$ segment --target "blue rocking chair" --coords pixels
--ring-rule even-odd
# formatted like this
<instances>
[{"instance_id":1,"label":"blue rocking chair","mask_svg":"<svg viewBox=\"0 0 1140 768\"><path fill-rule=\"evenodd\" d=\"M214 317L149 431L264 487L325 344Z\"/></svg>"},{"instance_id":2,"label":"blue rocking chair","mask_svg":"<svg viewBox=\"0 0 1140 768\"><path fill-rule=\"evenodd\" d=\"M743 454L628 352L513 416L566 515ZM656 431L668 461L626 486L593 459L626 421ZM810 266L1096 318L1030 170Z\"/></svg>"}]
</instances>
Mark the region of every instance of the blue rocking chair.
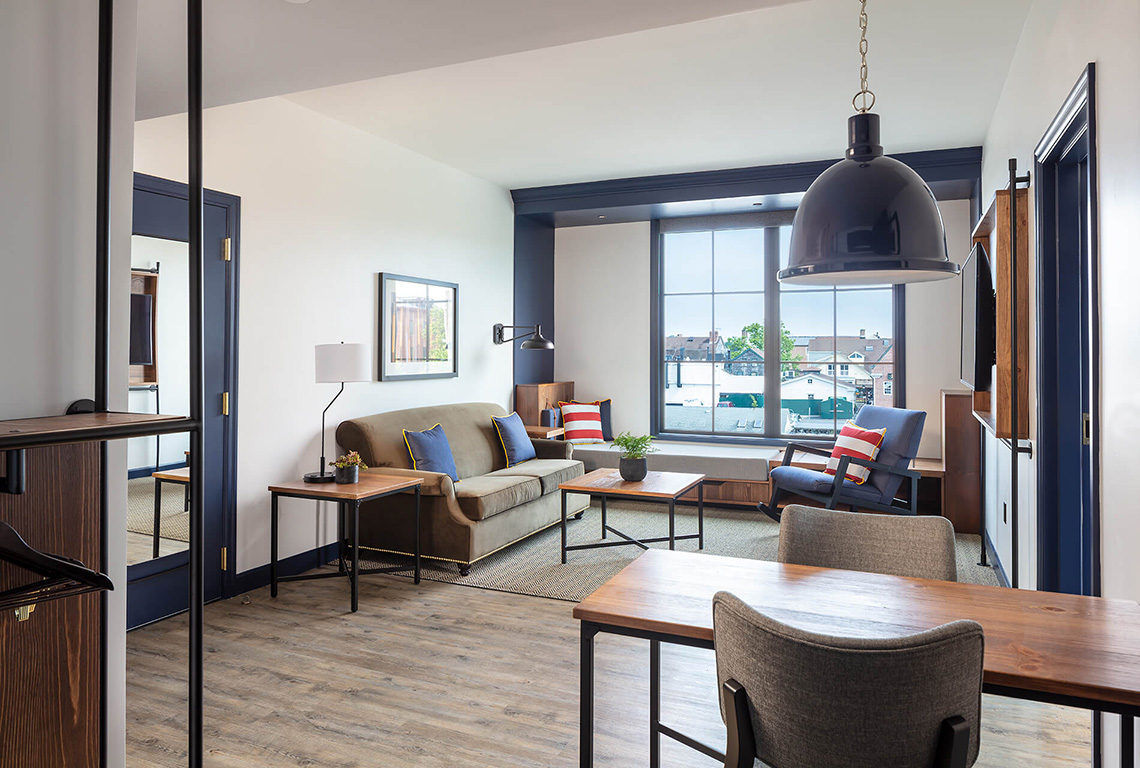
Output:
<instances>
[{"instance_id":1,"label":"blue rocking chair","mask_svg":"<svg viewBox=\"0 0 1140 768\"><path fill-rule=\"evenodd\" d=\"M794 495L820 502L826 509L835 509L845 504L853 511L862 508L882 512L917 515L917 486L920 474L909 468L917 453L926 417L926 412L868 405L862 407L854 420L855 424L865 429L886 429L876 461L872 461L846 456L842 457L834 475L790 465L796 450L830 458L831 451L810 445L793 443L787 445L782 464L770 472L772 491L768 504L758 504L758 509L777 522L781 515L779 503L783 496ZM845 479L850 463L870 468L871 472L865 483L857 484ZM909 481L909 495L906 501L894 497L904 481Z\"/></svg>"}]
</instances>

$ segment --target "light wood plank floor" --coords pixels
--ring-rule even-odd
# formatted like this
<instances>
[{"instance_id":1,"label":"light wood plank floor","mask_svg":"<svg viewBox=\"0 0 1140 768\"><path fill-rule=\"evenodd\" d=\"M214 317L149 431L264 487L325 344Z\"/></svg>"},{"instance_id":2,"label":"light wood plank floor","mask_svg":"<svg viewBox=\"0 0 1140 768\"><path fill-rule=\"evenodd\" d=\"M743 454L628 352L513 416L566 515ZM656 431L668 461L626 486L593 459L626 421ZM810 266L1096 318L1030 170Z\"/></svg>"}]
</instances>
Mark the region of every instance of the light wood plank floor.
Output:
<instances>
[{"instance_id":1,"label":"light wood plank floor","mask_svg":"<svg viewBox=\"0 0 1140 768\"><path fill-rule=\"evenodd\" d=\"M153 559L153 536L127 531L127 564L131 565ZM188 543L172 539L160 537L160 557L188 549Z\"/></svg>"},{"instance_id":2,"label":"light wood plank floor","mask_svg":"<svg viewBox=\"0 0 1140 768\"><path fill-rule=\"evenodd\" d=\"M414 586L405 578L372 576L362 581L360 613L349 614L347 584L338 579L284 584L275 602L264 589L251 593L249 605L236 598L206 607L206 763L212 767L277 768L284 766L419 768L490 767L548 768L577 766L578 704L578 628L569 603L432 582ZM185 766L185 619L180 617L132 632L128 637L128 766ZM1001 767L1031 765L1041 768L1090 765L1090 728L1086 712L986 697L980 766ZM648 754L647 642L599 634L597 656L597 766L646 766ZM663 720L721 748L724 739L715 698L715 669L711 651L663 647ZM663 738L663 766L713 767L717 763Z\"/></svg>"}]
</instances>

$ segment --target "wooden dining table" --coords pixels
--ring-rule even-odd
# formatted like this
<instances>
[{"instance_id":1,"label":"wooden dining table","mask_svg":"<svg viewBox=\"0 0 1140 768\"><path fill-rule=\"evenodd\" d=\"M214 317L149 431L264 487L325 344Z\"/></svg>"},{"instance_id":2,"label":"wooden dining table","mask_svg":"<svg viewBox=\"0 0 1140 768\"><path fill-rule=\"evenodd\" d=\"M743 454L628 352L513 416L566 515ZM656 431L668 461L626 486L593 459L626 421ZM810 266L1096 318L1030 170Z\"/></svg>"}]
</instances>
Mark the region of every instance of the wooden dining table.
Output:
<instances>
[{"instance_id":1,"label":"wooden dining table","mask_svg":"<svg viewBox=\"0 0 1140 768\"><path fill-rule=\"evenodd\" d=\"M573 616L581 622L580 766L594 765L594 644L599 632L642 638L650 642L650 766L657 768L660 758L660 736L664 735L715 758L723 760L723 753L660 722L660 643L713 649L712 598L720 590L730 591L754 608L783 622L817 633L861 637L897 636L921 631L958 619L976 620L983 628L985 641L983 687L985 693L1121 715L1121 766L1133 768L1133 718L1140 715L1140 604L1130 601L882 575L694 553L650 549L574 607Z\"/></svg>"}]
</instances>

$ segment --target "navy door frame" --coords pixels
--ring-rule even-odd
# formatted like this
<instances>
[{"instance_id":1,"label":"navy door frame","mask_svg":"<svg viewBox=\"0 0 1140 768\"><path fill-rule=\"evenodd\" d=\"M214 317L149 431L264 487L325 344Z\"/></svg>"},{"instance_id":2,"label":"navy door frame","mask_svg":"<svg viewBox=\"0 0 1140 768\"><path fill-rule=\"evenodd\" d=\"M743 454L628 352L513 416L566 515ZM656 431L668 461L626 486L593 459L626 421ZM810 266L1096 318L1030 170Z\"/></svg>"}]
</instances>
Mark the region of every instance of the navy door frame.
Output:
<instances>
[{"instance_id":1,"label":"navy door frame","mask_svg":"<svg viewBox=\"0 0 1140 768\"><path fill-rule=\"evenodd\" d=\"M1100 369L1095 64L1089 63L1035 150L1038 308L1038 457L1037 464L1038 510L1038 590L1099 596L1101 592L1100 532L1100 436L1099 403ZM1088 425L1083 424L1083 414L1088 414Z\"/></svg>"},{"instance_id":2,"label":"navy door frame","mask_svg":"<svg viewBox=\"0 0 1140 768\"><path fill-rule=\"evenodd\" d=\"M202 421L205 468L205 494L203 500L204 597L207 602L234 595L236 528L236 482L238 391L238 285L240 245L240 197L207 189L204 193L204 261L203 292L205 408ZM127 627L131 629L186 611L189 604L189 552L185 551L128 566ZM188 185L167 179L135 173L132 234L185 242L189 240ZM229 416L222 414L221 392L229 392ZM229 261L223 260L225 238L230 238ZM231 553L222 569L221 551L224 546Z\"/></svg>"}]
</instances>

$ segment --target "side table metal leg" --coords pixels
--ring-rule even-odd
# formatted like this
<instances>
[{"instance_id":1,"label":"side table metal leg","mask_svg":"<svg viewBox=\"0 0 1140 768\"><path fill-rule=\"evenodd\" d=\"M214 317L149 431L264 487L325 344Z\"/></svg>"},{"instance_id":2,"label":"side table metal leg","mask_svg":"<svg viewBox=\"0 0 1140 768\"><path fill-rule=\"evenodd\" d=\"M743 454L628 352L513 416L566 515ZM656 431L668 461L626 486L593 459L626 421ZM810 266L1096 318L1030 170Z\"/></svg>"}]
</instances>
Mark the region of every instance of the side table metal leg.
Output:
<instances>
[{"instance_id":1,"label":"side table metal leg","mask_svg":"<svg viewBox=\"0 0 1140 768\"><path fill-rule=\"evenodd\" d=\"M607 497L603 496L601 498L601 539L607 539L607 532L606 528L607 524Z\"/></svg>"},{"instance_id":2,"label":"side table metal leg","mask_svg":"<svg viewBox=\"0 0 1140 768\"><path fill-rule=\"evenodd\" d=\"M670 498L668 505L669 527L669 549L674 551L675 547L675 498Z\"/></svg>"},{"instance_id":3,"label":"side table metal leg","mask_svg":"<svg viewBox=\"0 0 1140 768\"><path fill-rule=\"evenodd\" d=\"M271 597L277 597L278 591L278 584L277 579L279 518L278 505L278 497L276 493L271 493L271 559L270 566L271 588Z\"/></svg>"},{"instance_id":4,"label":"side table metal leg","mask_svg":"<svg viewBox=\"0 0 1140 768\"><path fill-rule=\"evenodd\" d=\"M353 503L352 538L352 543L351 554L352 558L351 587L351 612L357 612L358 608L359 551L359 521L360 501L356 499Z\"/></svg>"},{"instance_id":5,"label":"side table metal leg","mask_svg":"<svg viewBox=\"0 0 1140 768\"><path fill-rule=\"evenodd\" d=\"M592 768L594 761L594 735L593 731L594 715L594 641L599 628L587 622L581 622L580 673L580 768Z\"/></svg>"},{"instance_id":6,"label":"side table metal leg","mask_svg":"<svg viewBox=\"0 0 1140 768\"><path fill-rule=\"evenodd\" d=\"M698 548L703 550L704 544L704 503L703 482L698 484Z\"/></svg>"},{"instance_id":7,"label":"side table metal leg","mask_svg":"<svg viewBox=\"0 0 1140 768\"><path fill-rule=\"evenodd\" d=\"M160 552L160 537L161 515L162 487L162 480L156 478L154 488L154 509L153 532L153 558L158 559Z\"/></svg>"},{"instance_id":8,"label":"side table metal leg","mask_svg":"<svg viewBox=\"0 0 1140 768\"><path fill-rule=\"evenodd\" d=\"M1122 715L1120 718L1121 740L1121 747L1120 751L1121 759L1121 768L1134 768L1135 764L1135 734L1134 717Z\"/></svg>"},{"instance_id":9,"label":"side table metal leg","mask_svg":"<svg viewBox=\"0 0 1140 768\"><path fill-rule=\"evenodd\" d=\"M416 486L414 493L415 499L415 514L414 518L415 528L414 571L414 583L418 585L421 580L421 491L419 486Z\"/></svg>"},{"instance_id":10,"label":"side table metal leg","mask_svg":"<svg viewBox=\"0 0 1140 768\"><path fill-rule=\"evenodd\" d=\"M338 529L337 527L338 545L337 551L338 555L338 572L342 574L347 574L347 563L345 551L346 541L345 521L347 509L345 503L338 501L335 505Z\"/></svg>"},{"instance_id":11,"label":"side table metal leg","mask_svg":"<svg viewBox=\"0 0 1140 768\"><path fill-rule=\"evenodd\" d=\"M567 492L564 490L561 491L561 563L566 565L567 559L567 554L566 550L567 542Z\"/></svg>"},{"instance_id":12,"label":"side table metal leg","mask_svg":"<svg viewBox=\"0 0 1140 768\"><path fill-rule=\"evenodd\" d=\"M649 764L651 768L659 768L660 762L660 642L656 640L650 640L650 674L649 689L650 693Z\"/></svg>"}]
</instances>

